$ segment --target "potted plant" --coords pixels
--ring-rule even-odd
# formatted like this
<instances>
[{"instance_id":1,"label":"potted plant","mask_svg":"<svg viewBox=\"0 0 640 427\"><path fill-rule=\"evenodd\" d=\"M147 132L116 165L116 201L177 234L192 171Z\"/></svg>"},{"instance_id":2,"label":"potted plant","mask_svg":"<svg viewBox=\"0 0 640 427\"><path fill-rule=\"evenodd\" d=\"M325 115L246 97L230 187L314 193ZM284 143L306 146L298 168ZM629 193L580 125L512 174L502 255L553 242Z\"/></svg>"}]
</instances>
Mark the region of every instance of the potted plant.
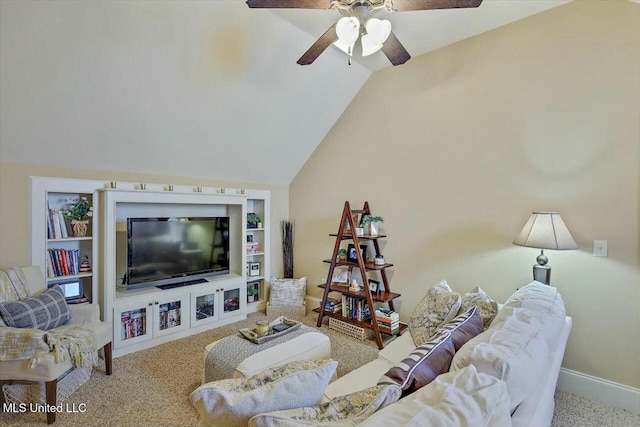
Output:
<instances>
[{"instance_id":1,"label":"potted plant","mask_svg":"<svg viewBox=\"0 0 640 427\"><path fill-rule=\"evenodd\" d=\"M379 216L365 215L362 220L362 225L367 226L368 224L369 230L369 236L377 236L379 233L379 223L384 222L384 218Z\"/></svg>"},{"instance_id":2,"label":"potted plant","mask_svg":"<svg viewBox=\"0 0 640 427\"><path fill-rule=\"evenodd\" d=\"M73 201L66 206L62 211L63 214L66 219L70 220L74 237L82 237L86 236L89 220L93 214L93 208L90 204L87 197L83 196L78 199Z\"/></svg>"},{"instance_id":3,"label":"potted plant","mask_svg":"<svg viewBox=\"0 0 640 427\"><path fill-rule=\"evenodd\" d=\"M341 261L346 261L347 254L347 250L343 248L340 248L338 252L338 260Z\"/></svg>"},{"instance_id":4,"label":"potted plant","mask_svg":"<svg viewBox=\"0 0 640 427\"><path fill-rule=\"evenodd\" d=\"M258 295L258 291L256 287L252 286L251 286L247 288L247 299L249 303L253 303Z\"/></svg>"},{"instance_id":5,"label":"potted plant","mask_svg":"<svg viewBox=\"0 0 640 427\"><path fill-rule=\"evenodd\" d=\"M247 216L247 228L262 228L262 220L260 216L254 213L248 213Z\"/></svg>"}]
</instances>

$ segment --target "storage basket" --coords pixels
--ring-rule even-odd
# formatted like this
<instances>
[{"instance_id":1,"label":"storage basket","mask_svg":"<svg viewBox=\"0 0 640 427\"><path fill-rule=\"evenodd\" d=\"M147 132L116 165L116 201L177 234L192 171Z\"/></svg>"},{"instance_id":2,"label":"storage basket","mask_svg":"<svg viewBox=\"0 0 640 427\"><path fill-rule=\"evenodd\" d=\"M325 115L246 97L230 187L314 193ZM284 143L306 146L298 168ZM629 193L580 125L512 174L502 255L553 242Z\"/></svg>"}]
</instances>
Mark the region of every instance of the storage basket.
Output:
<instances>
[{"instance_id":1,"label":"storage basket","mask_svg":"<svg viewBox=\"0 0 640 427\"><path fill-rule=\"evenodd\" d=\"M363 341L370 339L374 335L374 331L371 329L362 327L349 323L330 317L329 320L329 329L342 333L350 337Z\"/></svg>"},{"instance_id":2,"label":"storage basket","mask_svg":"<svg viewBox=\"0 0 640 427\"><path fill-rule=\"evenodd\" d=\"M306 314L306 305L303 301L303 304L298 306L273 306L268 302L266 306L266 312L267 316L272 316L279 317L277 316L296 317L304 317Z\"/></svg>"}]
</instances>

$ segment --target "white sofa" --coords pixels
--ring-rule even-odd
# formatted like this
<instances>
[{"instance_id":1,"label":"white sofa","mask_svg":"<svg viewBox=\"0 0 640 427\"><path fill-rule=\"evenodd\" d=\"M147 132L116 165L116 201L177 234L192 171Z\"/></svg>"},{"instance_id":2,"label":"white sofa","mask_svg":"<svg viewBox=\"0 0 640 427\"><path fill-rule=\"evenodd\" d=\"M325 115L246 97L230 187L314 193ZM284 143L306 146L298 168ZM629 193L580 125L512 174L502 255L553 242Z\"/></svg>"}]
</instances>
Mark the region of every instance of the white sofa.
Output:
<instances>
[{"instance_id":1,"label":"white sofa","mask_svg":"<svg viewBox=\"0 0 640 427\"><path fill-rule=\"evenodd\" d=\"M532 283L518 290L500 307L500 311L487 330L469 341L457 351L449 371L461 370L467 364L473 364L478 372L484 372L505 382L508 395L511 401L511 416L510 425L520 427L538 427L549 426L554 412L554 394L562 360L573 319L567 317L562 299L557 289L537 282ZM378 358L331 383L325 391L325 400L374 386L387 371L414 351L415 345L408 331L379 351ZM393 425L419 425L420 416L416 412L429 405L419 403L421 396L426 396L437 386L434 382L380 410L368 418L362 425L386 425L392 420ZM449 423L436 425L486 425L477 420L470 423L465 419L455 420L448 417ZM502 343L510 347L507 357L497 349ZM518 357L517 342L523 342L522 354L527 357ZM431 419L429 414L422 416L422 421ZM480 407L487 402L476 402ZM467 410L473 410L466 401ZM525 340L523 336L533 337ZM511 321L515 317L519 321Z\"/></svg>"}]
</instances>

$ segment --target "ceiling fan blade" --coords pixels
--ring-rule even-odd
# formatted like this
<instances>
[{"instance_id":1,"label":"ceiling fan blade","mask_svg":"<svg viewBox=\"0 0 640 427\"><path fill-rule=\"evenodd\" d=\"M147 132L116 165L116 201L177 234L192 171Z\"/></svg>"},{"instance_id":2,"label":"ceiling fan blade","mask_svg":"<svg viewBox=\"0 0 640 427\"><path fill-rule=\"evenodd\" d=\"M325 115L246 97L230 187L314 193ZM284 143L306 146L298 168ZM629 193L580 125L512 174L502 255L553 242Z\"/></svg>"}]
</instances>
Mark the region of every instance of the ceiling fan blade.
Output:
<instances>
[{"instance_id":1,"label":"ceiling fan blade","mask_svg":"<svg viewBox=\"0 0 640 427\"><path fill-rule=\"evenodd\" d=\"M246 3L251 8L293 8L316 9L330 9L332 6L331 0L247 0Z\"/></svg>"},{"instance_id":2,"label":"ceiling fan blade","mask_svg":"<svg viewBox=\"0 0 640 427\"><path fill-rule=\"evenodd\" d=\"M482 2L482 0L391 0L391 10L399 12L405 11L426 10L459 8L471 8L478 7Z\"/></svg>"},{"instance_id":3,"label":"ceiling fan blade","mask_svg":"<svg viewBox=\"0 0 640 427\"><path fill-rule=\"evenodd\" d=\"M336 23L325 32L300 58L297 62L300 65L308 65L314 62L316 58L325 51L331 44L337 40Z\"/></svg>"},{"instance_id":4,"label":"ceiling fan blade","mask_svg":"<svg viewBox=\"0 0 640 427\"><path fill-rule=\"evenodd\" d=\"M395 33L391 32L388 38L384 43L382 49L383 52L394 66L403 64L409 60L411 56L394 34Z\"/></svg>"}]
</instances>

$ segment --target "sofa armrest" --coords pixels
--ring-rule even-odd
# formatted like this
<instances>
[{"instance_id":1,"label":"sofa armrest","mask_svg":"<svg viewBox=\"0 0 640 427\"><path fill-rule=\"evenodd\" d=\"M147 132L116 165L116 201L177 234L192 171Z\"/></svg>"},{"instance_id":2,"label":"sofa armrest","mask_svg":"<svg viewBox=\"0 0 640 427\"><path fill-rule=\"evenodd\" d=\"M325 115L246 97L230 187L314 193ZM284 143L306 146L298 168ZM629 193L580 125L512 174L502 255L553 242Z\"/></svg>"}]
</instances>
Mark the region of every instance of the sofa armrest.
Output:
<instances>
[{"instance_id":1,"label":"sofa armrest","mask_svg":"<svg viewBox=\"0 0 640 427\"><path fill-rule=\"evenodd\" d=\"M68 306L71 318L70 324L77 324L99 322L100 320L100 306L97 304L72 304Z\"/></svg>"}]
</instances>

